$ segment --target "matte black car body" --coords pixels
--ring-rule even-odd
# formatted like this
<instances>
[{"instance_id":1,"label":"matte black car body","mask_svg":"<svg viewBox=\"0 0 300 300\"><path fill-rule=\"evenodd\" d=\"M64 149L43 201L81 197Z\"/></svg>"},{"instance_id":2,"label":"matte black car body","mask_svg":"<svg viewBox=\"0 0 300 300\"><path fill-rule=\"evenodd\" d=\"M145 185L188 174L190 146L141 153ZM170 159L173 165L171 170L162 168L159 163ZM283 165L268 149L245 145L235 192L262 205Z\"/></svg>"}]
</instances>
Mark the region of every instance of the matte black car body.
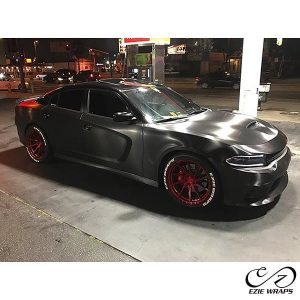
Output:
<instances>
[{"instance_id":1,"label":"matte black car body","mask_svg":"<svg viewBox=\"0 0 300 300\"><path fill-rule=\"evenodd\" d=\"M236 89L239 89L240 85L240 78L232 76L230 73L221 71L217 71L217 72L208 73L208 74L202 76L196 77L195 81L196 85L199 85L204 88L224 87Z\"/></svg>"},{"instance_id":2,"label":"matte black car body","mask_svg":"<svg viewBox=\"0 0 300 300\"><path fill-rule=\"evenodd\" d=\"M48 140L55 155L63 158L106 169L128 176L154 186L162 185L164 168L171 157L175 155L194 155L206 161L214 169L220 188L222 201L226 204L244 206L265 204L271 202L282 193L288 182L287 171L290 161L290 152L287 146L287 138L281 131L264 121L251 117L226 111L214 111L207 109L200 113L185 118L158 123L154 122L148 122L129 98L125 96L124 91L138 89L139 83L116 84L104 82L69 85L58 89L38 99L30 99L23 101L16 106L16 115L15 119L20 141L26 143L26 131L30 126L35 125L43 131ZM91 90L101 90L110 93L114 92L125 102L128 112L135 117L124 122L117 122L111 118L95 116L89 113L89 95ZM84 96L80 112L60 108L50 103L51 99L63 92L77 89L84 90ZM229 157L248 155L264 154L267 160L265 166L251 167L233 166L227 163Z\"/></svg>"}]
</instances>

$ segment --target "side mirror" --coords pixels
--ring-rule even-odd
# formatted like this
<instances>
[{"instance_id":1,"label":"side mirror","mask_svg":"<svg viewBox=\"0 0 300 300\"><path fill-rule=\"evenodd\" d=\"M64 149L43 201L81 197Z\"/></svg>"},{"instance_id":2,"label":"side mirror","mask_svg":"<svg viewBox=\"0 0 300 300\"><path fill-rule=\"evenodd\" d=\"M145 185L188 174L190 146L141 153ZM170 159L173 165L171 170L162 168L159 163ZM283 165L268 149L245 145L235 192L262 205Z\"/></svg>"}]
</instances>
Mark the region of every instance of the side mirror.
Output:
<instances>
[{"instance_id":1,"label":"side mirror","mask_svg":"<svg viewBox=\"0 0 300 300\"><path fill-rule=\"evenodd\" d=\"M115 122L119 122L134 121L136 120L136 117L130 112L118 112L113 114L113 119Z\"/></svg>"}]
</instances>

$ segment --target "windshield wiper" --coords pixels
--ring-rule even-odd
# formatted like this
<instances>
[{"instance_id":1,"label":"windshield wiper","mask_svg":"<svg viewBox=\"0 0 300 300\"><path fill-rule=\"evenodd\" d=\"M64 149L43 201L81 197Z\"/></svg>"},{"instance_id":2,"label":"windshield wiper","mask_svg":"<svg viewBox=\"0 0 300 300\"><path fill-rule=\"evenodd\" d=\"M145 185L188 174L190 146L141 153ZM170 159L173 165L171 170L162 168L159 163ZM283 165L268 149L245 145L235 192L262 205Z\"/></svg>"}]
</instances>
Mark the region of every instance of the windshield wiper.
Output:
<instances>
[{"instance_id":1,"label":"windshield wiper","mask_svg":"<svg viewBox=\"0 0 300 300\"><path fill-rule=\"evenodd\" d=\"M176 117L175 116L173 117L167 118L156 121L154 122L159 123L166 122L175 120L187 118L187 116L183 116L179 117L180 116Z\"/></svg>"},{"instance_id":2,"label":"windshield wiper","mask_svg":"<svg viewBox=\"0 0 300 300\"><path fill-rule=\"evenodd\" d=\"M188 113L188 115L192 115L201 113L207 110L208 109L204 108L201 107L200 109L192 111L193 112Z\"/></svg>"}]
</instances>

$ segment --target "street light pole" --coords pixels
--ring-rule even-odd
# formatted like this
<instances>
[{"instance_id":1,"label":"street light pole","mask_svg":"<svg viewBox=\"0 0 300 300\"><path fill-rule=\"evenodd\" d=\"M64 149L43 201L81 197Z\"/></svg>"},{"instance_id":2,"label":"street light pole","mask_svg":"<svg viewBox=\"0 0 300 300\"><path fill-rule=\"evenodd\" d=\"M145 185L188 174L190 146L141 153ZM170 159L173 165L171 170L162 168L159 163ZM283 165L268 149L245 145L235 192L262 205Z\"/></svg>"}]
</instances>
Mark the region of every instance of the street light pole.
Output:
<instances>
[{"instance_id":1,"label":"street light pole","mask_svg":"<svg viewBox=\"0 0 300 300\"><path fill-rule=\"evenodd\" d=\"M35 54L36 60L36 64L38 60L37 51L37 46L38 42L36 39L34 42Z\"/></svg>"},{"instance_id":2,"label":"street light pole","mask_svg":"<svg viewBox=\"0 0 300 300\"><path fill-rule=\"evenodd\" d=\"M21 92L25 93L26 92L27 92L25 81L25 75L23 67L24 67L24 52L22 47L20 44L20 40L16 38L17 39L14 39L16 46L17 54L17 58L19 70L20 82L21 88Z\"/></svg>"}]
</instances>

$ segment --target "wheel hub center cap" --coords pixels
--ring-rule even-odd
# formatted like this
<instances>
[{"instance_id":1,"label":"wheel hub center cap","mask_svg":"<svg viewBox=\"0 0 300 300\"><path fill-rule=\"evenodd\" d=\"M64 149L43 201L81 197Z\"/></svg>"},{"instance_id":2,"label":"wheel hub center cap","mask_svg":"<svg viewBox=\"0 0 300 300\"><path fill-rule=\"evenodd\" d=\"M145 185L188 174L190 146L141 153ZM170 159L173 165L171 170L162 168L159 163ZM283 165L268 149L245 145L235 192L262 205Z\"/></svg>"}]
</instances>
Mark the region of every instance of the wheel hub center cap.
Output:
<instances>
[{"instance_id":1,"label":"wheel hub center cap","mask_svg":"<svg viewBox=\"0 0 300 300\"><path fill-rule=\"evenodd\" d=\"M195 181L193 176L188 176L187 178L187 182L189 185L193 185Z\"/></svg>"}]
</instances>

